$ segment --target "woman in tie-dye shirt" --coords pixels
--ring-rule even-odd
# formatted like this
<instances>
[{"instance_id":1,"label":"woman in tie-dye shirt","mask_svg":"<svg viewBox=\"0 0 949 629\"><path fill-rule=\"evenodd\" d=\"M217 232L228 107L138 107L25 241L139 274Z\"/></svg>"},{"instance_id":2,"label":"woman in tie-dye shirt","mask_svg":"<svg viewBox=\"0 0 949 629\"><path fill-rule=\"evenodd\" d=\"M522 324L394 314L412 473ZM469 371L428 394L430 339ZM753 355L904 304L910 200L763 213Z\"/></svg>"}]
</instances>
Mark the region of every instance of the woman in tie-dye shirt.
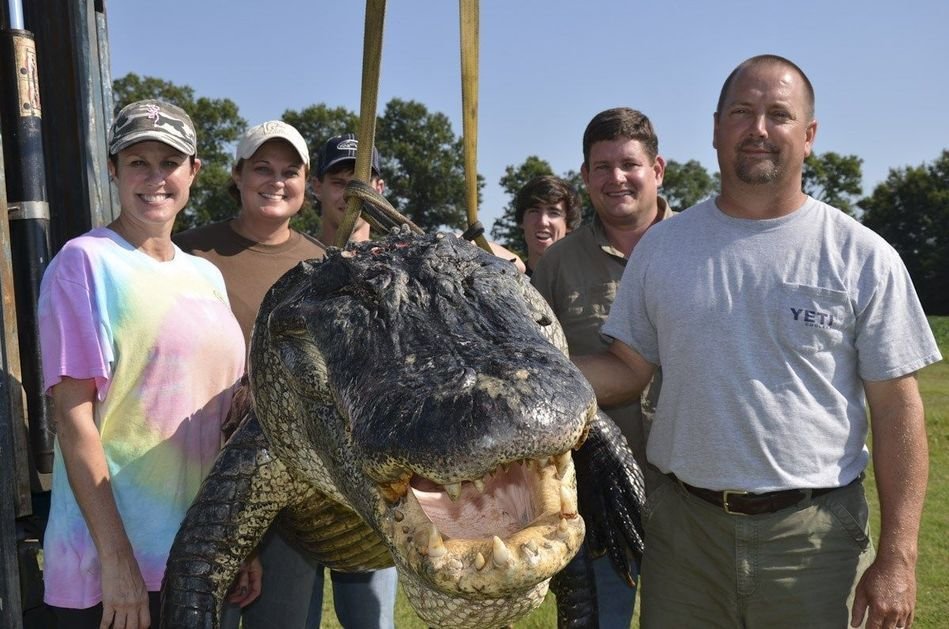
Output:
<instances>
[{"instance_id":1,"label":"woman in tie-dye shirt","mask_svg":"<svg viewBox=\"0 0 949 629\"><path fill-rule=\"evenodd\" d=\"M51 261L43 280L39 304L44 383L53 400L57 434L51 511L44 542L45 599L62 627L122 626L131 629L158 626L158 595L171 542L185 513L220 448L221 424L244 366L245 349L241 329L231 313L221 275L209 262L183 253L170 239L174 219L189 199L189 189L199 169L192 121L182 109L157 101L138 101L121 110L109 135L110 172L119 192L121 211L115 222L69 241Z\"/></svg>"}]
</instances>

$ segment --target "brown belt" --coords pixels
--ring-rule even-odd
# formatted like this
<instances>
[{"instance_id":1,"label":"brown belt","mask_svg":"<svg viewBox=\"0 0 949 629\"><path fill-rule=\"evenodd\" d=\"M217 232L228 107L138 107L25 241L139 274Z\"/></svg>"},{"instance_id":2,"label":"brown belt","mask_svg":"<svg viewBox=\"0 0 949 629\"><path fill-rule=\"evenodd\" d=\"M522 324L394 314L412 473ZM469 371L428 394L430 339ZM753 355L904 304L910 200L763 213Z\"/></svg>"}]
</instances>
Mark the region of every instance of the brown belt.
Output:
<instances>
[{"instance_id":1,"label":"brown belt","mask_svg":"<svg viewBox=\"0 0 949 629\"><path fill-rule=\"evenodd\" d=\"M690 493L722 509L729 514L752 515L769 514L795 505L808 497L813 498L826 494L838 488L794 489L762 493L759 494L734 490L719 491L696 487L683 482L671 474L669 476Z\"/></svg>"}]
</instances>

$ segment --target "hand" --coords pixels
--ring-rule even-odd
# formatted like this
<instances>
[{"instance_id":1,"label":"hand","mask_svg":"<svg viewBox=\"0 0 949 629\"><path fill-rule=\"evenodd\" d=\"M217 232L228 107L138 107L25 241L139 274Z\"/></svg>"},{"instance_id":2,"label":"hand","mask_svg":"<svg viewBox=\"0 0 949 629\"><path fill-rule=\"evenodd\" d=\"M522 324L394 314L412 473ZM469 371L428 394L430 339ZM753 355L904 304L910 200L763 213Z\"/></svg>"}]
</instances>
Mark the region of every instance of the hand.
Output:
<instances>
[{"instance_id":1,"label":"hand","mask_svg":"<svg viewBox=\"0 0 949 629\"><path fill-rule=\"evenodd\" d=\"M151 624L148 593L137 563L130 549L127 553L122 553L111 560L102 559L102 598L103 612L99 629L147 629Z\"/></svg>"},{"instance_id":2,"label":"hand","mask_svg":"<svg viewBox=\"0 0 949 629\"><path fill-rule=\"evenodd\" d=\"M863 622L864 616L868 612L866 629L907 629L912 626L916 597L916 580L914 566L901 562L887 562L878 557L861 577L856 590L850 626L857 627Z\"/></svg>"},{"instance_id":3,"label":"hand","mask_svg":"<svg viewBox=\"0 0 949 629\"><path fill-rule=\"evenodd\" d=\"M257 599L261 592L262 588L262 566L259 559L255 555L243 563L229 591L228 601L241 607L245 607Z\"/></svg>"}]
</instances>

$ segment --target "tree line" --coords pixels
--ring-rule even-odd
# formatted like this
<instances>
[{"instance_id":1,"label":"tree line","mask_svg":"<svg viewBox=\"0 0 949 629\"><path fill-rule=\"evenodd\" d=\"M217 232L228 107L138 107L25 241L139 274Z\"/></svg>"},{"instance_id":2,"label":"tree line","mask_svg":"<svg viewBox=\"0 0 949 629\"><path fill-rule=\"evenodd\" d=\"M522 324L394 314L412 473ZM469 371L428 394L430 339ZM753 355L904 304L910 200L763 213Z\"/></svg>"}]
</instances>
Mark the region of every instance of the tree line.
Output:
<instances>
[{"instance_id":1,"label":"tree line","mask_svg":"<svg viewBox=\"0 0 949 629\"><path fill-rule=\"evenodd\" d=\"M862 197L862 158L830 152L811 154L804 166L803 191L848 213L885 238L903 256L927 314L949 314L949 150L945 150L931 163L891 169L886 180L876 186L869 196ZM419 101L391 99L377 119L376 138L382 157L382 172L391 204L425 230L466 228L462 138L456 135L446 114L430 111ZM179 217L176 230L231 218L237 210L226 190L230 177L233 144L248 125L233 100L197 97L191 87L131 73L113 82L113 93L116 111L129 102L146 98L158 98L179 105L191 114L198 136L198 153L204 164L193 189L191 204ZM548 161L532 154L520 164L508 165L498 183L510 199L490 231L493 239L518 252L526 250L519 225L515 225L513 201L516 191L533 176L555 174L575 185L584 202L584 220L592 220L592 211L578 171L555 173ZM668 159L661 193L673 208L680 211L719 191L719 175L707 171L696 159L683 162ZM314 152L331 136L358 129L358 114L341 107L332 108L321 103L298 110L286 109L281 118L298 129ZM299 230L315 234L319 228L319 214L308 204L292 224ZM479 174L479 200L484 181Z\"/></svg>"}]
</instances>

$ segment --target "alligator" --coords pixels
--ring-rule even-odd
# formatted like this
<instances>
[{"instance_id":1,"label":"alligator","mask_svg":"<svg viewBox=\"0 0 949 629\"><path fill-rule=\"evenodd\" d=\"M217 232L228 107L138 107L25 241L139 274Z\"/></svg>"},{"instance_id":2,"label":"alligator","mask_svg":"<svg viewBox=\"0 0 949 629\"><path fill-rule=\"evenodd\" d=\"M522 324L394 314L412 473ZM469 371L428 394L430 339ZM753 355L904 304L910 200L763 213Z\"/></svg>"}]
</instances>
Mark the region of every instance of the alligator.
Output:
<instances>
[{"instance_id":1,"label":"alligator","mask_svg":"<svg viewBox=\"0 0 949 629\"><path fill-rule=\"evenodd\" d=\"M592 389L566 355L564 334L545 301L513 266L448 233L417 235L396 227L385 239L330 249L324 260L303 261L274 284L262 303L252 336L249 365L250 409L221 452L185 518L171 550L163 590L162 626L217 628L220 604L240 565L272 524L325 566L342 571L363 571L396 565L403 590L420 617L431 627L506 627L536 608L553 586L563 626L591 624L589 602L570 593L587 582L582 569L561 572L583 544L584 535L626 575L642 551L643 477L618 429L598 410Z\"/></svg>"}]
</instances>

